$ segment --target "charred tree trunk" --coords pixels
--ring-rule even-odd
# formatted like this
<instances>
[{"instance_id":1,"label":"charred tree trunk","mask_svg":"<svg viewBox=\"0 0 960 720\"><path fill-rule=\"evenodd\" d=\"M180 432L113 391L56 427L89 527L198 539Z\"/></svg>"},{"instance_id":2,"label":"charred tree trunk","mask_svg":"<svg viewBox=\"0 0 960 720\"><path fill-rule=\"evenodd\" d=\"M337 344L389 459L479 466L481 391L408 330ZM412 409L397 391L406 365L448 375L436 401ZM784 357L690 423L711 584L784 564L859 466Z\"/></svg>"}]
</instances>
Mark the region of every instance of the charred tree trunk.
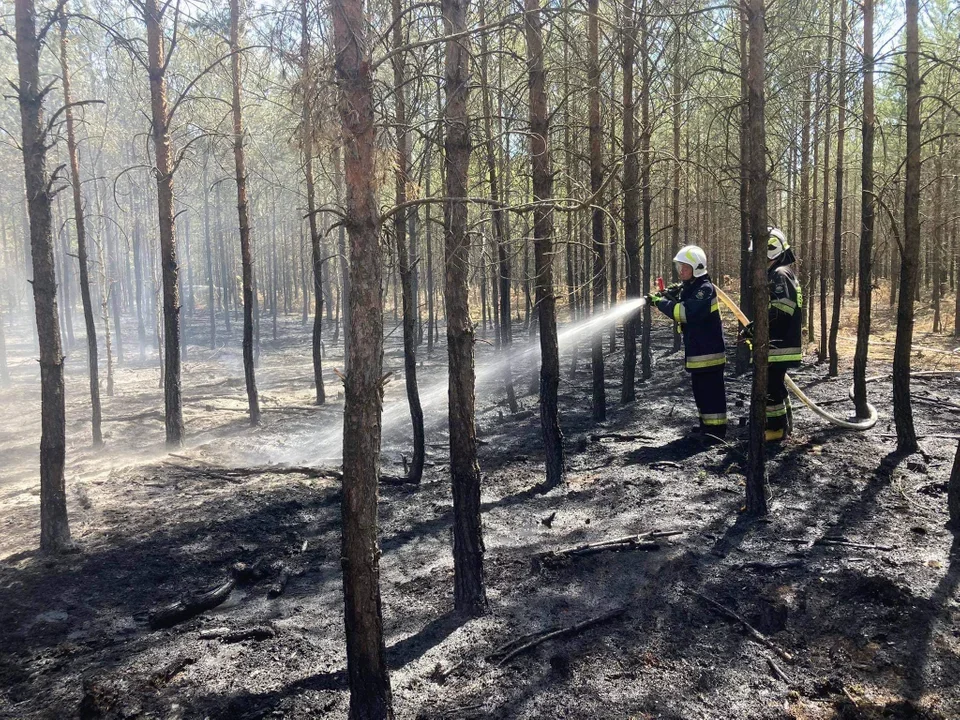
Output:
<instances>
[{"instance_id":1,"label":"charred tree trunk","mask_svg":"<svg viewBox=\"0 0 960 720\"><path fill-rule=\"evenodd\" d=\"M422 477L425 451L424 418L420 400L417 378L416 337L416 301L407 238L407 210L402 210L394 214L394 229L397 251L397 259L401 285L405 384L413 431L413 454L408 473L408 481L419 483ZM403 27L401 7L401 0L392 0L394 50L397 54L393 59L397 144L397 155L395 177L396 204L401 207L407 200L407 186L409 174L409 131L407 125L405 97L405 54L400 50L403 45Z\"/></svg>"},{"instance_id":2,"label":"charred tree trunk","mask_svg":"<svg viewBox=\"0 0 960 720\"><path fill-rule=\"evenodd\" d=\"M255 376L253 349L253 299L254 277L252 253L252 242L247 191L247 183L244 144L244 132L241 108L241 57L240 40L243 33L243 15L242 0L230 0L231 20L230 37L232 57L231 62L233 84L232 93L232 105L234 140L233 144L237 187L237 200L242 269L244 316L244 329L242 345L245 382L251 426L260 423L260 408ZM276 299L274 299L274 312L276 312Z\"/></svg>"},{"instance_id":3,"label":"charred tree trunk","mask_svg":"<svg viewBox=\"0 0 960 720\"><path fill-rule=\"evenodd\" d=\"M147 31L149 78L151 97L152 132L156 161L160 247L160 263L163 289L164 385L166 440L169 446L182 445L184 430L181 390L180 324L180 301L174 215L174 189L173 180L174 164L171 143L166 92L166 65L163 30L163 12L172 6L164 4L161 11L157 0L144 0L143 15Z\"/></svg>"},{"instance_id":4,"label":"charred tree trunk","mask_svg":"<svg viewBox=\"0 0 960 720\"><path fill-rule=\"evenodd\" d=\"M310 47L307 12L307 1L303 0L301 7L301 71L302 97L301 133L312 257L312 270L314 297L314 316L312 340L312 354L316 405L325 404L325 390L322 373L322 324L323 302L322 275L322 254L318 227L313 168L313 124L312 101L314 89L310 64Z\"/></svg>"},{"instance_id":5,"label":"charred tree trunk","mask_svg":"<svg viewBox=\"0 0 960 720\"><path fill-rule=\"evenodd\" d=\"M387 669L379 583L379 548L377 538L377 513L383 386L382 260L379 239L379 214L375 193L375 166L376 136L373 105L373 84L364 0L335 0L332 7L340 113L345 156L346 202L346 223L351 247L350 318L346 333L350 336L351 357L345 381L342 522L342 558L351 720L391 719L393 715L390 683Z\"/></svg>"},{"instance_id":6,"label":"charred tree trunk","mask_svg":"<svg viewBox=\"0 0 960 720\"><path fill-rule=\"evenodd\" d=\"M874 173L873 164L875 115L874 104L874 71L873 38L874 0L864 0L863 7L863 108L862 131L862 185L861 230L859 253L859 306L856 347L854 361L854 400L857 416L863 418L868 417L866 382L866 372L871 322L872 290L872 265L874 222Z\"/></svg>"},{"instance_id":7,"label":"charred tree trunk","mask_svg":"<svg viewBox=\"0 0 960 720\"><path fill-rule=\"evenodd\" d=\"M840 0L839 84L838 92L837 159L834 216L833 271L834 278L832 314L829 337L829 375L835 378L838 374L838 364L839 360L837 346L843 292L845 285L844 279L842 234L843 224L843 192L846 95L846 35L847 31L846 16L846 0Z\"/></svg>"},{"instance_id":8,"label":"charred tree trunk","mask_svg":"<svg viewBox=\"0 0 960 720\"><path fill-rule=\"evenodd\" d=\"M75 222L77 229L77 236L79 271L81 298L83 308L87 343L89 382L91 402L93 446L98 447L103 444L101 425L101 406L99 384L98 350L92 300L90 290L88 252L75 129L68 58L67 19L65 14L60 16L60 56L67 134L67 145L69 158Z\"/></svg>"},{"instance_id":9,"label":"charred tree trunk","mask_svg":"<svg viewBox=\"0 0 960 720\"><path fill-rule=\"evenodd\" d=\"M904 230L896 338L893 363L893 399L898 452L913 453L918 447L913 418L910 389L911 352L914 326L914 298L916 293L920 239L920 215L921 125L920 115L921 85L919 62L918 0L906 0L906 149L904 205Z\"/></svg>"},{"instance_id":10,"label":"charred tree trunk","mask_svg":"<svg viewBox=\"0 0 960 720\"><path fill-rule=\"evenodd\" d=\"M20 111L23 162L29 220L33 278L32 283L35 316L40 355L41 385L40 498L40 549L44 552L55 553L67 550L71 544L67 512L64 474L65 454L65 413L63 357L58 316L53 246L50 181L46 167L46 153L48 142L43 114L43 99L49 89L40 86L39 56L43 38L37 36L34 0L18 0L15 5L16 49L18 68L17 92Z\"/></svg>"},{"instance_id":11,"label":"charred tree trunk","mask_svg":"<svg viewBox=\"0 0 960 720\"><path fill-rule=\"evenodd\" d=\"M553 282L553 232L552 209L546 206L553 193L553 178L550 159L548 113L539 0L525 0L525 27L529 84L531 156L534 210L534 239L537 317L539 326L541 357L540 380L540 413L546 457L546 485L551 488L562 482L564 473L563 438L559 423L558 392L560 373L556 318L556 306Z\"/></svg>"},{"instance_id":12,"label":"charred tree trunk","mask_svg":"<svg viewBox=\"0 0 960 720\"><path fill-rule=\"evenodd\" d=\"M475 422L474 330L469 313L468 282L470 266L466 203L471 145L468 106L468 42L466 37L445 42L445 176L447 201L444 206L445 244L445 295L449 372L449 415L450 457L454 507L454 593L456 610L467 615L478 615L484 611L486 604L483 564L484 549L480 513L480 479ZM462 34L466 31L467 0L442 0L441 5L445 35Z\"/></svg>"},{"instance_id":13,"label":"charred tree trunk","mask_svg":"<svg viewBox=\"0 0 960 720\"><path fill-rule=\"evenodd\" d=\"M750 0L747 8L749 41L748 78L749 118L748 122L750 158L750 224L753 246L751 271L754 318L754 373L751 397L746 484L746 512L752 515L765 515L767 510L764 445L769 349L768 293L766 276L767 264L767 176L764 113L764 67L765 11L764 0Z\"/></svg>"},{"instance_id":14,"label":"charred tree trunk","mask_svg":"<svg viewBox=\"0 0 960 720\"><path fill-rule=\"evenodd\" d=\"M600 192L603 182L602 131L600 112L599 16L599 0L588 0L588 71L590 170L591 192L595 197ZM604 217L596 199L591 213L593 264L592 273L593 315L602 314L605 296L605 264ZM594 421L600 422L606 420L606 406L602 328L598 328L592 336L592 414Z\"/></svg>"},{"instance_id":15,"label":"charred tree trunk","mask_svg":"<svg viewBox=\"0 0 960 720\"><path fill-rule=\"evenodd\" d=\"M626 298L640 298L639 233L640 217L639 206L640 202L639 169L637 156L634 87L634 68L636 52L636 33L635 0L625 0L623 23L623 53L622 57L623 79L623 143L624 161L623 180L624 244L627 262L626 275ZM631 314L624 321L624 361L621 403L635 401L636 349L637 319L636 314Z\"/></svg>"}]
</instances>

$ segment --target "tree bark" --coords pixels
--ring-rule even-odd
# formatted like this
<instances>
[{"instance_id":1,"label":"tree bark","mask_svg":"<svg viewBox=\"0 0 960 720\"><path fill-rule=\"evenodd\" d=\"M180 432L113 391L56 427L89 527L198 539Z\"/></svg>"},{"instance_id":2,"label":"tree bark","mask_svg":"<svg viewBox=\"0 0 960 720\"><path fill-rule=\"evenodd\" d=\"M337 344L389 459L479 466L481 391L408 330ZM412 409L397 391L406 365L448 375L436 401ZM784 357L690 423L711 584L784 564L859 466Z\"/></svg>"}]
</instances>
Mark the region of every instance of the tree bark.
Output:
<instances>
[{"instance_id":1,"label":"tree bark","mask_svg":"<svg viewBox=\"0 0 960 720\"><path fill-rule=\"evenodd\" d=\"M529 85L530 121L530 141L534 210L534 239L537 317L539 326L541 357L540 380L540 413L546 458L546 485L552 488L562 482L564 473L563 438L559 423L558 392L560 373L552 263L553 255L553 232L552 209L541 203L549 200L553 193L553 178L550 158L548 113L539 0L525 0L525 28Z\"/></svg>"},{"instance_id":2,"label":"tree bark","mask_svg":"<svg viewBox=\"0 0 960 720\"><path fill-rule=\"evenodd\" d=\"M142 9L147 32L149 78L151 97L152 133L154 146L158 197L158 209L163 306L164 366L164 390L166 441L169 446L182 445L184 431L181 390L180 325L180 299L174 215L173 157L170 136L165 72L166 64L163 31L163 12L171 5L165 4L162 11L158 6L158 0L145 0Z\"/></svg>"},{"instance_id":3,"label":"tree bark","mask_svg":"<svg viewBox=\"0 0 960 720\"><path fill-rule=\"evenodd\" d=\"M622 56L623 78L623 143L624 161L623 180L624 244L627 262L626 275L626 299L640 298L639 226L640 222L640 206L639 167L636 152L636 129L634 88L637 30L635 12L635 0L625 0L623 23L623 52ZM624 321L624 354L623 381L621 391L621 403L635 401L637 314L631 314Z\"/></svg>"},{"instance_id":4,"label":"tree bark","mask_svg":"<svg viewBox=\"0 0 960 720\"><path fill-rule=\"evenodd\" d=\"M260 407L255 375L253 351L253 304L254 272L251 248L253 243L250 225L244 143L244 132L241 107L242 58L240 45L244 22L242 0L230 0L231 18L230 37L232 58L231 63L233 84L232 93L232 105L234 140L233 144L237 187L237 202L241 251L244 315L244 326L242 346L244 371L250 422L255 427L260 421ZM276 299L274 299L274 313L276 313Z\"/></svg>"},{"instance_id":5,"label":"tree bark","mask_svg":"<svg viewBox=\"0 0 960 720\"><path fill-rule=\"evenodd\" d=\"M101 425L102 419L99 383L98 350L89 279L88 252L75 129L68 58L67 15L62 13L59 20L60 36L60 58L67 133L67 144L70 167L74 214L77 231L78 256L81 298L84 316L87 343L89 383L91 400L92 434L94 448L103 445Z\"/></svg>"},{"instance_id":6,"label":"tree bark","mask_svg":"<svg viewBox=\"0 0 960 720\"><path fill-rule=\"evenodd\" d=\"M847 33L846 10L846 0L840 0L839 84L838 89L837 151L836 180L834 211L833 273L834 277L832 315L829 336L829 376L834 377L838 376L838 366L839 360L837 347L843 291L845 286L842 258L843 252L842 234L843 226L843 197L844 151L846 103L846 37Z\"/></svg>"},{"instance_id":7,"label":"tree bark","mask_svg":"<svg viewBox=\"0 0 960 720\"><path fill-rule=\"evenodd\" d=\"M510 346L512 342L511 324L510 281L510 265L505 227L506 214L502 207L501 189L498 175L492 126L492 105L489 87L487 37L485 33L480 35L481 47L481 86L484 120L486 158L491 199L496 203L492 215L492 223L497 255L497 277L499 309L498 338L502 356L504 385L509 408L512 413L517 413L518 407L512 375L512 364L510 354ZM481 14L481 25L485 24L485 16Z\"/></svg>"},{"instance_id":8,"label":"tree bark","mask_svg":"<svg viewBox=\"0 0 960 720\"><path fill-rule=\"evenodd\" d=\"M829 29L827 43L827 59L824 108L826 115L823 142L824 149L823 180L823 202L821 223L820 264L819 274L820 328L818 363L824 362L828 355L827 309L826 303L827 283L827 238L829 227L829 187L830 143L832 116L832 97L834 10L834 0L829 0Z\"/></svg>"},{"instance_id":9,"label":"tree bark","mask_svg":"<svg viewBox=\"0 0 960 720\"><path fill-rule=\"evenodd\" d=\"M872 265L874 222L874 174L873 163L875 112L874 105L874 65L873 36L874 0L864 0L863 7L863 100L861 176L862 180L861 233L859 251L859 306L856 347L854 361L854 400L857 416L863 418L868 417L866 382L866 373L871 322L872 290Z\"/></svg>"},{"instance_id":10,"label":"tree bark","mask_svg":"<svg viewBox=\"0 0 960 720\"><path fill-rule=\"evenodd\" d=\"M419 483L423 473L425 449L424 418L420 400L417 377L416 336L416 304L407 238L407 211L401 211L394 214L394 229L401 286L405 384L413 431L413 453L407 477L410 482ZM396 54L393 60L397 145L397 155L395 177L396 204L401 207L407 200L407 186L409 179L409 131L407 125L405 95L405 54L399 50L403 45L403 18L401 10L401 0L392 0L393 22L393 41Z\"/></svg>"},{"instance_id":11,"label":"tree bark","mask_svg":"<svg viewBox=\"0 0 960 720\"><path fill-rule=\"evenodd\" d=\"M588 0L588 73L590 170L591 192L595 197L600 191L603 183L602 132L600 112L599 16L599 0ZM591 211L593 265L592 272L593 312L595 316L603 313L605 294L605 267L604 218L602 209L596 205ZM606 420L606 406L602 327L593 333L591 353L592 377L592 416L594 421L600 422Z\"/></svg>"},{"instance_id":12,"label":"tree bark","mask_svg":"<svg viewBox=\"0 0 960 720\"><path fill-rule=\"evenodd\" d=\"M456 610L466 615L479 615L484 611L486 604L483 564L484 549L480 509L480 472L478 463L475 415L474 328L469 314L468 279L470 266L466 200L471 149L470 120L468 108L469 44L465 38L445 42L445 196L450 199L444 204L445 248L445 295L449 372L449 414L450 460L454 507L454 593ZM465 33L468 0L442 0L441 7L445 35Z\"/></svg>"},{"instance_id":13,"label":"tree bark","mask_svg":"<svg viewBox=\"0 0 960 720\"><path fill-rule=\"evenodd\" d=\"M893 386L894 414L897 438L897 448L900 453L914 453L918 446L913 420L910 390L911 351L914 325L914 298L916 293L920 239L920 215L921 126L920 107L922 85L919 70L918 0L906 0L906 148L904 204L904 231L897 317L897 328L893 364Z\"/></svg>"},{"instance_id":14,"label":"tree bark","mask_svg":"<svg viewBox=\"0 0 960 720\"><path fill-rule=\"evenodd\" d=\"M302 94L301 134L312 256L312 270L314 297L314 315L312 339L312 354L316 405L325 404L325 390L322 373L322 326L323 300L322 277L322 253L318 228L313 167L313 122L312 99L315 91L310 63L310 45L308 25L308 6L306 0L301 3L301 76Z\"/></svg>"},{"instance_id":15,"label":"tree bark","mask_svg":"<svg viewBox=\"0 0 960 720\"><path fill-rule=\"evenodd\" d=\"M651 217L652 203L651 170L651 92L652 74L650 52L651 39L648 28L648 7L647 0L641 0L640 21L641 45L641 131L640 138L641 168L641 207L643 240L642 279L640 294L645 295L650 294L652 237ZM652 323L651 306L645 303L642 310L641 337L641 378L647 381L652 375L651 327Z\"/></svg>"},{"instance_id":16,"label":"tree bark","mask_svg":"<svg viewBox=\"0 0 960 720\"><path fill-rule=\"evenodd\" d=\"M18 0L15 5L16 49L18 65L18 81L17 92L20 111L23 162L29 220L33 278L32 283L41 375L40 514L40 549L44 552L55 553L67 550L71 544L66 502L64 470L65 458L65 413L63 357L58 316L54 262L50 184L46 166L47 135L44 129L43 100L49 88L43 89L40 84L39 57L43 38L37 36L34 0Z\"/></svg>"},{"instance_id":17,"label":"tree bark","mask_svg":"<svg viewBox=\"0 0 960 720\"><path fill-rule=\"evenodd\" d=\"M343 145L345 153L346 207L345 223L350 240L350 321L347 327L351 351L349 367L345 377L342 522L342 558L351 720L369 720L393 717L391 690L386 661L379 582L379 548L377 540L377 509L380 462L383 346L382 260L379 239L379 214L375 192L376 134L373 105L373 84L364 0L335 0L332 6Z\"/></svg>"},{"instance_id":18,"label":"tree bark","mask_svg":"<svg viewBox=\"0 0 960 720\"><path fill-rule=\"evenodd\" d=\"M740 166L739 206L740 224L740 302L747 316L752 318L753 313L752 292L752 278L750 245L751 239L749 194L750 184L750 160L748 64L748 37L749 33L747 0L740 0L739 13L740 87L741 94L739 150ZM746 373L750 365L750 348L744 343L738 343L735 370L737 376Z\"/></svg>"},{"instance_id":19,"label":"tree bark","mask_svg":"<svg viewBox=\"0 0 960 720\"><path fill-rule=\"evenodd\" d=\"M746 513L757 516L767 514L764 446L769 348L768 294L766 273L767 267L767 176L764 113L764 67L765 11L764 0L750 0L747 8L749 41L748 75L750 174L750 224L753 247L752 256L752 298L754 314L754 373L751 397L746 484Z\"/></svg>"}]
</instances>

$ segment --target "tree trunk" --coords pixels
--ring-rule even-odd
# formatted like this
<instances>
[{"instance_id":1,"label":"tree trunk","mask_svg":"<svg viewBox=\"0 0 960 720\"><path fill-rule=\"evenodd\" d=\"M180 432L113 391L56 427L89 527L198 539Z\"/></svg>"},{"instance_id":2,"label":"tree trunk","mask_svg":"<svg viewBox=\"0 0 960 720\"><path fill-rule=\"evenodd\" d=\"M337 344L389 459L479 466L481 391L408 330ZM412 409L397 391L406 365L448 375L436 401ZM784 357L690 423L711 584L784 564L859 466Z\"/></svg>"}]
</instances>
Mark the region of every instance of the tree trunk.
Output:
<instances>
[{"instance_id":1,"label":"tree trunk","mask_svg":"<svg viewBox=\"0 0 960 720\"><path fill-rule=\"evenodd\" d=\"M829 227L829 189L830 145L832 114L833 37L834 25L834 0L829 0L829 30L827 44L827 59L824 108L826 114L824 135L823 198L820 252L820 281L819 285L820 319L820 330L818 363L824 362L828 355L827 309L826 303L827 285L827 238Z\"/></svg>"},{"instance_id":2,"label":"tree trunk","mask_svg":"<svg viewBox=\"0 0 960 720\"><path fill-rule=\"evenodd\" d=\"M739 207L740 221L740 302L747 316L753 318L752 290L752 271L750 247L751 237L749 196L750 186L750 140L749 129L750 115L748 79L748 37L749 33L747 0L742 0L739 14L740 86L741 93L739 149L740 167ZM750 367L750 348L744 343L738 343L735 370L737 375L745 374Z\"/></svg>"},{"instance_id":3,"label":"tree trunk","mask_svg":"<svg viewBox=\"0 0 960 720\"><path fill-rule=\"evenodd\" d=\"M71 544L67 513L64 472L65 456L65 423L64 372L57 304L53 246L50 181L46 168L47 135L44 129L43 100L50 87L42 89L40 84L39 55L43 38L36 33L36 13L33 0L18 0L15 5L16 49L18 65L18 82L17 91L20 111L25 184L29 218L33 278L32 283L35 315L40 354L41 386L40 504L40 549L44 552L55 553L67 550Z\"/></svg>"},{"instance_id":4,"label":"tree trunk","mask_svg":"<svg viewBox=\"0 0 960 720\"><path fill-rule=\"evenodd\" d=\"M301 76L302 94L301 135L311 243L313 288L314 292L314 315L312 339L312 353L316 405L325 404L325 390L322 373L322 323L323 301L322 276L322 253L318 228L313 167L313 123L312 100L315 91L310 63L310 45L307 14L308 10L307 1L303 0L301 4Z\"/></svg>"},{"instance_id":5,"label":"tree trunk","mask_svg":"<svg viewBox=\"0 0 960 720\"><path fill-rule=\"evenodd\" d=\"M906 0L906 149L904 205L904 230L896 338L893 363L893 397L898 453L914 453L918 446L913 420L910 390L910 377L911 353L914 324L914 299L917 286L918 261L920 242L920 215L921 127L920 113L921 89L919 62L918 0Z\"/></svg>"},{"instance_id":6,"label":"tree trunk","mask_svg":"<svg viewBox=\"0 0 960 720\"><path fill-rule=\"evenodd\" d=\"M166 440L169 447L182 445L184 430L181 390L180 323L180 301L174 215L174 193L173 178L174 166L169 128L165 73L166 65L163 30L163 13L158 6L158 0L145 0L142 9L147 35L152 121L152 132L156 161L160 247L160 263L163 289L164 385ZM164 10L172 6L164 4Z\"/></svg>"},{"instance_id":7,"label":"tree trunk","mask_svg":"<svg viewBox=\"0 0 960 720\"><path fill-rule=\"evenodd\" d=\"M204 238L208 291L208 307L210 330L210 349L215 350L216 344L215 283L213 263L213 244L210 223L210 211L208 169L205 162L203 170L202 184L204 223Z\"/></svg>"},{"instance_id":8,"label":"tree trunk","mask_svg":"<svg viewBox=\"0 0 960 720\"><path fill-rule=\"evenodd\" d=\"M93 446L98 447L103 444L101 425L101 407L99 383L98 352L96 333L90 289L88 253L75 129L68 58L67 15L63 13L60 17L60 56L67 134L67 146L70 165L75 224L76 222L81 299L83 308L87 342L89 383L91 401Z\"/></svg>"},{"instance_id":9,"label":"tree trunk","mask_svg":"<svg viewBox=\"0 0 960 720\"><path fill-rule=\"evenodd\" d=\"M466 615L479 615L486 606L483 566L484 549L480 513L480 473L477 457L475 417L474 329L469 315L468 278L470 266L466 200L471 149L470 120L468 112L469 44L466 37L445 42L445 135L446 197L450 199L444 204L445 248L445 295L449 372L449 414L450 460L454 506L454 593L456 610ZM468 0L442 0L441 5L445 35L465 33Z\"/></svg>"},{"instance_id":10,"label":"tree trunk","mask_svg":"<svg viewBox=\"0 0 960 720\"><path fill-rule=\"evenodd\" d=\"M874 107L874 71L873 36L874 0L864 0L863 9L864 36L863 41L863 108L862 131L862 185L861 230L859 253L859 306L857 330L857 341L854 360L854 400L857 416L863 418L868 417L866 382L866 376L871 320L872 292L872 265L874 222L874 176L873 163L875 114Z\"/></svg>"},{"instance_id":11,"label":"tree trunk","mask_svg":"<svg viewBox=\"0 0 960 720\"><path fill-rule=\"evenodd\" d=\"M496 204L493 211L492 222L497 255L497 267L499 311L498 337L502 355L504 385L509 408L512 413L517 413L518 407L512 375L512 364L510 354L510 346L512 341L511 324L510 283L510 266L505 227L505 212L502 208L501 190L499 181L492 128L492 105L489 87L487 37L485 33L480 35L481 47L481 86L484 122L486 159L491 198ZM485 15L481 14L481 25L485 23Z\"/></svg>"},{"instance_id":12,"label":"tree trunk","mask_svg":"<svg viewBox=\"0 0 960 720\"><path fill-rule=\"evenodd\" d=\"M336 0L332 5L342 137L345 152L346 218L351 254L349 345L351 356L345 382L342 502L342 558L351 720L391 719L393 715L390 683L387 669L379 583L379 548L377 538L377 511L381 437L381 409L383 394L382 260L379 239L379 214L375 192L376 135L373 105L373 87L364 0Z\"/></svg>"},{"instance_id":13,"label":"tree trunk","mask_svg":"<svg viewBox=\"0 0 960 720\"><path fill-rule=\"evenodd\" d=\"M812 78L807 78L804 86L801 113L800 187L799 227L800 263L800 288L809 287L810 270L812 263L808 253L809 248L810 178L810 162L811 86ZM806 317L804 313L808 308L802 307L797 309L801 316L801 328L803 328Z\"/></svg>"},{"instance_id":14,"label":"tree trunk","mask_svg":"<svg viewBox=\"0 0 960 720\"><path fill-rule=\"evenodd\" d=\"M422 477L425 452L424 418L420 400L417 377L416 336L416 300L407 242L407 212L402 210L394 214L394 229L401 286L405 384L413 431L413 454L408 473L408 481L419 483ZM403 26L400 0L392 0L394 51L398 53L393 59L397 146L395 181L396 204L401 207L407 200L407 186L409 179L409 131L407 125L405 97L405 54L399 50L403 45Z\"/></svg>"},{"instance_id":15,"label":"tree trunk","mask_svg":"<svg viewBox=\"0 0 960 720\"><path fill-rule=\"evenodd\" d=\"M241 253L244 313L244 330L242 343L244 372L250 420L251 425L257 426L260 421L260 408L255 376L253 352L253 292L254 284L251 229L250 225L244 145L244 132L241 108L241 51L240 44L244 24L242 0L231 0L230 6L231 14L230 38L232 55L231 62L233 84L232 93L232 105L234 140L233 144L237 187L237 199ZM276 312L276 299L274 299L274 312Z\"/></svg>"},{"instance_id":16,"label":"tree trunk","mask_svg":"<svg viewBox=\"0 0 960 720\"><path fill-rule=\"evenodd\" d=\"M338 251L340 263L343 302L341 303L342 323L345 329L350 327L353 309L349 299L351 295L351 283L350 262L347 254L346 235L345 228L341 225L338 236ZM344 166L341 157L341 145L336 145L334 149L334 184L336 189L338 203L341 199L341 193L340 189L343 185L343 170ZM354 336L348 331L344 331L343 363L344 373L348 371L350 364L351 343ZM364 0L353 0L361 2Z\"/></svg>"},{"instance_id":17,"label":"tree trunk","mask_svg":"<svg viewBox=\"0 0 960 720\"><path fill-rule=\"evenodd\" d=\"M625 0L623 23L623 53L622 57L623 77L623 143L624 161L623 180L624 244L627 262L626 275L626 299L640 298L639 227L640 188L638 183L639 169L636 151L634 81L634 66L636 57L636 35L635 0ZM636 347L637 321L636 314L631 314L624 321L624 354L623 381L621 391L621 403L635 401Z\"/></svg>"},{"instance_id":18,"label":"tree trunk","mask_svg":"<svg viewBox=\"0 0 960 720\"><path fill-rule=\"evenodd\" d=\"M749 192L750 196L750 225L753 244L752 270L754 323L754 373L751 397L746 484L746 513L757 516L766 514L766 480L764 451L769 343L767 268L767 177L764 115L764 65L765 13L764 0L750 0L747 8L749 41L748 78L749 118L748 125L750 157Z\"/></svg>"},{"instance_id":19,"label":"tree trunk","mask_svg":"<svg viewBox=\"0 0 960 720\"><path fill-rule=\"evenodd\" d=\"M600 112L599 18L599 0L588 0L588 72L590 169L591 193L595 196L600 192L603 183L602 132ZM592 270L593 312L595 316L603 313L605 290L605 267L604 216L597 197L592 210L592 246L593 266ZM606 403L604 379L603 336L602 328L597 328L592 338L592 418L598 422L606 420Z\"/></svg>"},{"instance_id":20,"label":"tree trunk","mask_svg":"<svg viewBox=\"0 0 960 720\"><path fill-rule=\"evenodd\" d=\"M529 84L530 120L530 141L534 210L534 239L537 313L540 335L541 360L540 377L540 413L546 457L546 485L551 488L562 482L564 473L563 440L558 414L558 391L560 375L552 262L553 254L553 232L552 209L541 203L548 201L553 195L553 178L550 159L548 114L539 0L525 0L525 27Z\"/></svg>"},{"instance_id":21,"label":"tree trunk","mask_svg":"<svg viewBox=\"0 0 960 720\"><path fill-rule=\"evenodd\" d=\"M846 0L840 0L839 84L838 93L837 156L834 214L833 271L834 276L832 313L829 337L829 376L834 377L838 376L838 366L839 360L837 346L843 292L845 285L842 259L843 253L842 231L843 227L843 189L846 98L845 90L846 68L846 37L847 33L846 10Z\"/></svg>"},{"instance_id":22,"label":"tree trunk","mask_svg":"<svg viewBox=\"0 0 960 720\"><path fill-rule=\"evenodd\" d=\"M641 133L640 137L641 169L641 196L643 244L642 273L642 285L639 294L645 295L650 294L652 237L651 219L652 199L651 176L651 144L652 128L650 116L652 75L650 53L651 38L648 29L647 0L642 0L640 15L641 49ZM644 304L642 312L641 339L641 377L647 381L652 375L651 327L652 321L650 305Z\"/></svg>"}]
</instances>

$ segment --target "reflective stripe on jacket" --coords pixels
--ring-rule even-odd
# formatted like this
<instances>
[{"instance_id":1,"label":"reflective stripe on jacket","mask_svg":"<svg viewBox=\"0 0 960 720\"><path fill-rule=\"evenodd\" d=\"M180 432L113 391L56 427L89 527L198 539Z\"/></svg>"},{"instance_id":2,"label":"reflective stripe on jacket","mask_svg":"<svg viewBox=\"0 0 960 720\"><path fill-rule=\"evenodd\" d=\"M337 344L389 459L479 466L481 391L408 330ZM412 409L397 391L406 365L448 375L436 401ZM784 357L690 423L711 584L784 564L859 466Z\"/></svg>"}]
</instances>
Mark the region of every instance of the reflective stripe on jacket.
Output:
<instances>
[{"instance_id":1,"label":"reflective stripe on jacket","mask_svg":"<svg viewBox=\"0 0 960 720\"><path fill-rule=\"evenodd\" d=\"M785 367L798 367L802 359L802 311L803 303L802 292L796 277L790 265L782 264L768 269L769 297L770 295L769 314L770 344L769 362L780 364Z\"/></svg>"},{"instance_id":2,"label":"reflective stripe on jacket","mask_svg":"<svg viewBox=\"0 0 960 720\"><path fill-rule=\"evenodd\" d=\"M657 308L664 314L679 324L684 337L685 361L685 368L691 372L701 372L722 369L726 362L725 347L717 294L708 274L688 280L682 284L679 303L664 298L657 303Z\"/></svg>"}]
</instances>

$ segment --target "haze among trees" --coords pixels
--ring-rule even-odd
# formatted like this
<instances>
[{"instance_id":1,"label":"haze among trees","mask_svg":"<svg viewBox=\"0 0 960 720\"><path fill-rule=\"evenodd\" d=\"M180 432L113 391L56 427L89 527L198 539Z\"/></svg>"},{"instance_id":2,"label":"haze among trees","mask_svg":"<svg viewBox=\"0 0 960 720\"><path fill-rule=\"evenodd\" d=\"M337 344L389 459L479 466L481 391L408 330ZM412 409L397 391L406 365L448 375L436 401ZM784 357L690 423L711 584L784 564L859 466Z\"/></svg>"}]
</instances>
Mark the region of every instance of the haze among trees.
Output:
<instances>
[{"instance_id":1,"label":"haze among trees","mask_svg":"<svg viewBox=\"0 0 960 720\"><path fill-rule=\"evenodd\" d=\"M960 527L960 438L955 433L960 365L960 11L947 0L711 4L694 0L440 1L4 0L0 65L9 89L0 107L0 323L1 489L12 499L0 549L0 597L29 586L9 625L25 628L5 665L28 665L61 640L47 619L24 625L19 613L42 613L46 596L101 568L84 607L107 605L144 626L226 642L274 643L289 673L302 656L311 664L294 713L372 718L462 716L519 699L518 681L442 698L465 674L531 657L559 638L587 645L610 624L673 616L668 596L735 620L768 652L774 679L791 686L803 613L787 600L763 600L792 619L760 627L706 579L735 548L770 572L795 572L789 594L824 570L807 570L824 547L895 554L944 577L911 576L909 593L939 613L955 595L960 572L946 548ZM732 435L713 446L685 437L693 406L676 329L640 299L676 278L673 254L690 243L706 250L710 277L755 322L752 349L737 339L738 320L723 306ZM781 227L798 259L805 361L795 378L816 403L781 448L764 443L768 357L767 236ZM598 591L597 569L577 571L575 558L664 551L685 548L656 567L604 566L629 595L663 580L670 588L643 613ZM260 717L286 706L268 684L251 696L189 696L187 716ZM119 717L132 708L97 658L75 696L82 717ZM130 691L142 708L159 708L201 656L180 644L161 670ZM876 683L931 717L950 717L960 695L928 678L923 687ZM31 715L73 707L35 675L13 676L16 699ZM878 562L832 595L847 598L903 600ZM918 616L897 663L918 662L924 674L937 625ZM333 606L343 612L319 634L326 656L288 643L287 621L325 623ZM557 717L580 658L560 652L548 658ZM849 678L826 693L838 709L882 706ZM572 596L513 625L511 613L544 586ZM234 620L230 610L258 595L290 602L289 583L300 605ZM605 674L617 682L665 665L619 656ZM613 716L663 709L622 691ZM845 477L829 504L803 483ZM121 568L129 591L110 602L105 577ZM426 691L401 668L434 661ZM717 542L704 553L668 539L684 533ZM788 558L769 547L817 531ZM892 632L880 620L860 645L881 643ZM176 547L194 568L165 572ZM861 522L899 531L899 538L865 534ZM590 529L591 513L609 522L600 540ZM397 548L422 542L419 553L400 562ZM464 658L432 657L445 641ZM664 477L683 494L665 503ZM815 637L829 630L809 619Z\"/></svg>"}]
</instances>

